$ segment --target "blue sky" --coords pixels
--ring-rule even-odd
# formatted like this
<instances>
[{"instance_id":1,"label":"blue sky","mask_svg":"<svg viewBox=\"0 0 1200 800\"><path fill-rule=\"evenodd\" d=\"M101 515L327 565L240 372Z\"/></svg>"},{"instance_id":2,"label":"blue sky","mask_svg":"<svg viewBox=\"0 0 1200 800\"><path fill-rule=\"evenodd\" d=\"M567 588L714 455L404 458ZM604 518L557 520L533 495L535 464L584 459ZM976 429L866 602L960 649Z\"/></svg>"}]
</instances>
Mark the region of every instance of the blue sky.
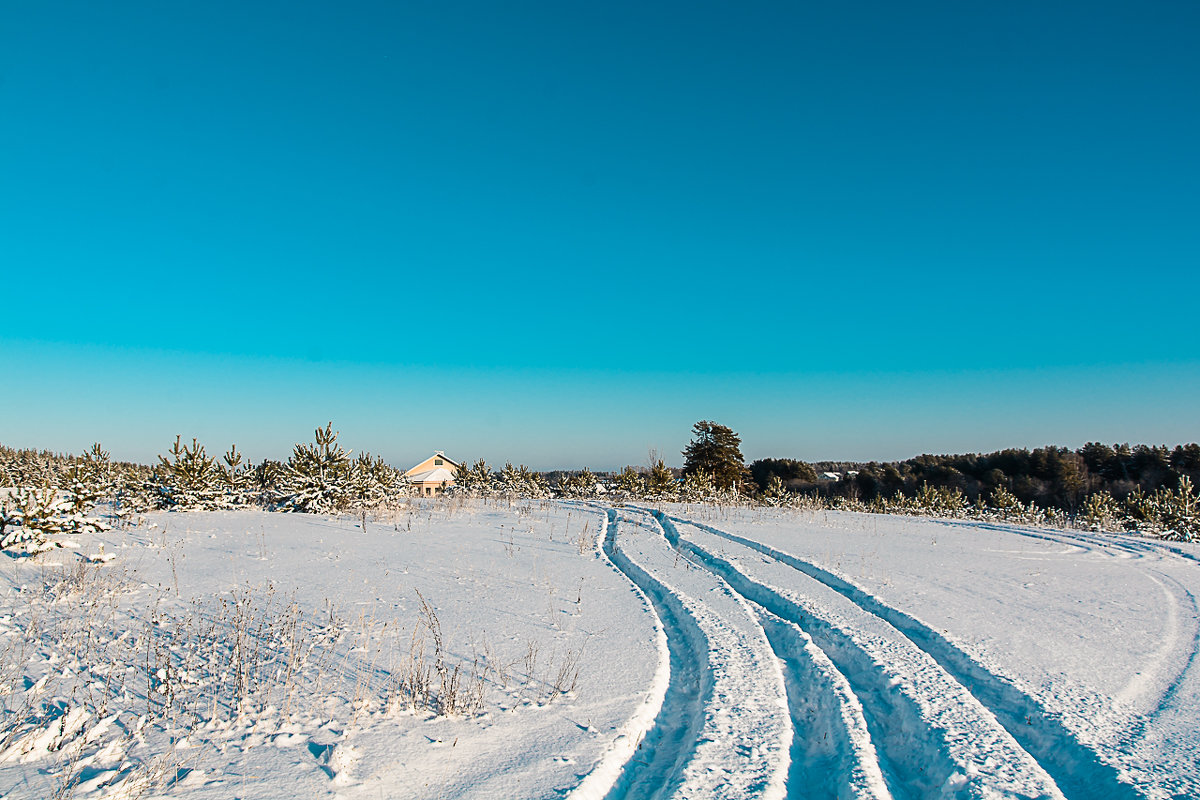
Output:
<instances>
[{"instance_id":1,"label":"blue sky","mask_svg":"<svg viewBox=\"0 0 1200 800\"><path fill-rule=\"evenodd\" d=\"M919 4L707 3L121 3L43 2L6 7L0 26L0 240L5 315L0 332L0 442L79 452L97 438L122 458L149 459L180 433L220 450L234 440L253 458L280 456L330 418L352 449L370 449L403 466L431 449L545 467L642 463L653 446L675 464L696 419L716 419L742 433L746 456L870 459L1092 440L1178 443L1200 439L1195 302L1200 283L1200 51L1194 45L1200 10L1194 3Z\"/></svg>"}]
</instances>

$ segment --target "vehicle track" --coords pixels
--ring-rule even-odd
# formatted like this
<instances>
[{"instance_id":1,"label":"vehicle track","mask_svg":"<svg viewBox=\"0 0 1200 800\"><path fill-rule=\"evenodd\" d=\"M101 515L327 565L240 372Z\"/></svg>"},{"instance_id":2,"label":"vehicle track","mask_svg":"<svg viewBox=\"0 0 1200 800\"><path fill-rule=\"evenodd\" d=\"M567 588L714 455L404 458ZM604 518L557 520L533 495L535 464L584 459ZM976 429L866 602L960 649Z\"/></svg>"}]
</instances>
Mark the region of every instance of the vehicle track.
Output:
<instances>
[{"instance_id":1,"label":"vehicle track","mask_svg":"<svg viewBox=\"0 0 1200 800\"><path fill-rule=\"evenodd\" d=\"M759 607L757 613L773 650L783 664L793 734L787 783L788 797L820 798L861 798L865 800L891 800L862 706L849 683L828 657L800 627Z\"/></svg>"},{"instance_id":2,"label":"vehicle track","mask_svg":"<svg viewBox=\"0 0 1200 800\"><path fill-rule=\"evenodd\" d=\"M1200 565L1200 555L1177 545L1160 540L1149 539L1127 534L1090 532L1086 531L1069 531L1058 529L1035 529L1018 525L967 520L930 520L935 523L955 527L964 527L1008 533L1034 539L1072 545L1091 551L1102 550L1116 550L1140 558L1150 554L1173 556Z\"/></svg>"},{"instance_id":3,"label":"vehicle track","mask_svg":"<svg viewBox=\"0 0 1200 800\"><path fill-rule=\"evenodd\" d=\"M835 591L812 606L749 577L735 565L680 535L674 523L692 524L655 511L669 540L730 582L736 590L773 613L802 627L845 675L863 707L888 788L896 798L953 797L980 797L997 791L1011 796L1064 797L1054 782L969 691L883 619L849 603L858 616L850 620L831 610L834 598L848 600Z\"/></svg>"},{"instance_id":4,"label":"vehicle track","mask_svg":"<svg viewBox=\"0 0 1200 800\"><path fill-rule=\"evenodd\" d=\"M670 796L695 748L696 740L703 723L703 709L712 694L712 677L703 654L707 652L707 643L697 623L666 587L626 556L617 546L618 515L616 509L608 509L602 542L603 555L634 584L650 604L665 634L669 657L669 679L659 710L652 724L620 771L610 789L604 796L608 800L654 800Z\"/></svg>"},{"instance_id":5,"label":"vehicle track","mask_svg":"<svg viewBox=\"0 0 1200 800\"><path fill-rule=\"evenodd\" d=\"M760 627L768 653L780 668L785 697L775 714L787 717L789 742L786 777L771 794L792 797L867 800L891 800L892 796L887 787L862 706L845 677L805 632L792 622L781 619L737 592L705 565L673 547L667 552L676 552L676 565L712 576ZM613 553L622 568L628 560L616 547L616 511L609 509L610 531L605 541L605 553ZM649 513L637 511L664 546L668 544L660 521ZM659 581L660 589L644 579L635 566L631 579L641 581L657 596L671 589ZM615 798L636 797L636 787L627 788L622 783L610 797ZM725 703L746 703L746 697L724 697ZM723 746L745 749L745 743L730 741ZM635 763L630 772L642 769Z\"/></svg>"},{"instance_id":6,"label":"vehicle track","mask_svg":"<svg viewBox=\"0 0 1200 800\"><path fill-rule=\"evenodd\" d=\"M610 788L603 796L611 800L729 797L783 799L793 730L788 722L785 679L760 622L748 604L719 578L697 567L666 545L654 520L630 519L608 508L600 553L638 588L660 620L665 635L669 677L660 710L644 729L645 736L610 779ZM602 796L595 790L605 778L589 775L572 796L580 798ZM611 758L606 757L597 769L603 772Z\"/></svg>"},{"instance_id":7,"label":"vehicle track","mask_svg":"<svg viewBox=\"0 0 1200 800\"><path fill-rule=\"evenodd\" d=\"M1112 798L1116 800L1132 800L1141 796L1134 788L1120 779L1117 769L1101 760L1096 753L1076 740L1055 716L1043 708L1038 702L970 658L941 635L911 616L889 606L858 587L810 562L749 539L679 517L668 517L660 513L663 523L688 525L749 549L791 568L817 581L853 603L865 612L887 622L923 651L982 704L1027 753L1033 756L1067 798ZM690 545L714 563L720 562L722 572L736 572L736 568L694 545ZM766 587L755 589L748 587L749 591L762 594Z\"/></svg>"},{"instance_id":8,"label":"vehicle track","mask_svg":"<svg viewBox=\"0 0 1200 800\"><path fill-rule=\"evenodd\" d=\"M938 521L943 524L964 526L1008 533L1038 540L1070 545L1083 548L1088 552L1115 551L1126 554L1140 562L1152 555L1168 559L1175 558L1191 563L1200 563L1200 557L1172 544L1121 534L1109 534L1094 532L1068 531L1056 529L1038 530L996 523L983 523L971 521ZM1181 687L1200 667L1200 629L1191 638L1189 654L1183 666L1163 690L1155 708L1135 722L1124 735L1123 742L1127 744L1141 738L1150 723L1175 704L1175 698ZM1180 580L1151 565L1139 564L1139 568L1153 581L1160 584L1164 581L1173 587L1177 593L1172 600L1185 609L1190 609L1192 619L1200 618L1200 605L1195 596Z\"/></svg>"}]
</instances>

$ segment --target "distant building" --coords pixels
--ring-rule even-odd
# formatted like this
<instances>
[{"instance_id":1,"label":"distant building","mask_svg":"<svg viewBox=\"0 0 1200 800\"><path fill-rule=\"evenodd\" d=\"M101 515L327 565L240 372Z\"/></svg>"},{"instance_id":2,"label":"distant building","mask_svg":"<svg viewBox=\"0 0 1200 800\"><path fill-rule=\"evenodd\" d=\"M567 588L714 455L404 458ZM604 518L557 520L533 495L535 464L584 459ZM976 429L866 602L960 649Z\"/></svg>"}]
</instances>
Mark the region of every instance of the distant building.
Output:
<instances>
[{"instance_id":1,"label":"distant building","mask_svg":"<svg viewBox=\"0 0 1200 800\"><path fill-rule=\"evenodd\" d=\"M818 475L820 480L829 481L837 481L841 480L841 474L836 472L823 472Z\"/></svg>"},{"instance_id":2,"label":"distant building","mask_svg":"<svg viewBox=\"0 0 1200 800\"><path fill-rule=\"evenodd\" d=\"M456 471L460 465L447 457L441 450L408 470L406 475L416 494L424 496L431 496L442 493L456 482L454 480Z\"/></svg>"}]
</instances>

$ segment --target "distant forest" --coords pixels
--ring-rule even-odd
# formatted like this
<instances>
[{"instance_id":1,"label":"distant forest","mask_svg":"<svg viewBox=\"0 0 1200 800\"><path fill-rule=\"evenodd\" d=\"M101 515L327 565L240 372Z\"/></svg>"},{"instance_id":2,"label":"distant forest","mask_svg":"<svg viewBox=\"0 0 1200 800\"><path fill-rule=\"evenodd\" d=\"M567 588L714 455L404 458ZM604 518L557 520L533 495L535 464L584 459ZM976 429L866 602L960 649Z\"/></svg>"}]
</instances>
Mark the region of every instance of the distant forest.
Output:
<instances>
[{"instance_id":1,"label":"distant forest","mask_svg":"<svg viewBox=\"0 0 1200 800\"><path fill-rule=\"evenodd\" d=\"M962 492L972 503L1001 487L1023 502L1075 512L1089 495L1105 490L1120 501L1138 490L1147 494L1177 486L1182 476L1200 484L1200 445L1193 443L1174 447L1124 444L1108 445L1092 442L1076 450L1054 446L1033 449L1008 449L986 454L944 455L921 455L901 462L808 462L784 458L759 459L748 466L759 491L765 491L772 476L780 477L788 491L867 502L895 496L898 491L912 497L923 485ZM824 473L838 473L839 479L822 478Z\"/></svg>"}]
</instances>

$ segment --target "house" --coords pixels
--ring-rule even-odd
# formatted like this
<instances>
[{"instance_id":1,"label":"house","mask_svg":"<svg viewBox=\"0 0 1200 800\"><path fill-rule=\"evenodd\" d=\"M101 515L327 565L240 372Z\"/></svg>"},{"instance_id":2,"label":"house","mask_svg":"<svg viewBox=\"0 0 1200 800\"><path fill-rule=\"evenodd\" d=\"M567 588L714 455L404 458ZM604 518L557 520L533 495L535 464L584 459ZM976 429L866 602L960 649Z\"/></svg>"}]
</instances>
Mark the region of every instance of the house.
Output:
<instances>
[{"instance_id":1,"label":"house","mask_svg":"<svg viewBox=\"0 0 1200 800\"><path fill-rule=\"evenodd\" d=\"M454 485L455 474L460 465L447 457L441 450L413 467L406 472L406 476L417 495L430 496L443 493L447 488Z\"/></svg>"}]
</instances>

